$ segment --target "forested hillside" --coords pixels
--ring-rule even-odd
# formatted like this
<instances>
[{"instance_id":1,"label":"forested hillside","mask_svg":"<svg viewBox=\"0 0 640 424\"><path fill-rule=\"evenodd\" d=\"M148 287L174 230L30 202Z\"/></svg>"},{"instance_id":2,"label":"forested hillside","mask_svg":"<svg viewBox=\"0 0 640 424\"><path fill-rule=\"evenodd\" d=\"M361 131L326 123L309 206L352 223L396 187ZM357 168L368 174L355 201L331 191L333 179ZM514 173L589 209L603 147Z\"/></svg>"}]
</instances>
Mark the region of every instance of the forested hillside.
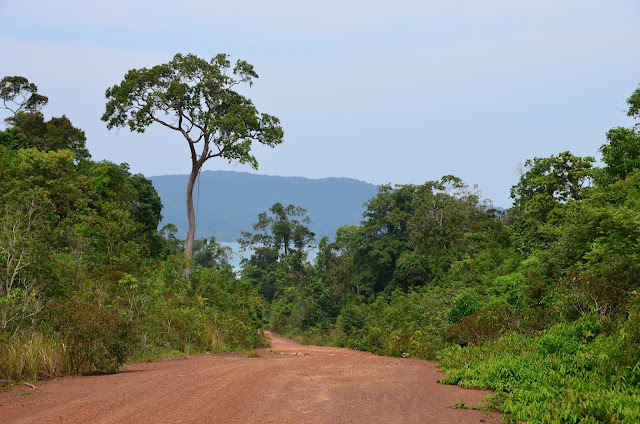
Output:
<instances>
[{"instance_id":1,"label":"forested hillside","mask_svg":"<svg viewBox=\"0 0 640 424\"><path fill-rule=\"evenodd\" d=\"M222 171L202 171L199 176L197 201L198 217L197 237L214 236L218 242L235 242L240 236L241 232L250 228L258 214L277 202L300 205L306 208L312 220L309 228L320 237L326 235L333 237L337 229L342 225L359 223L364 209L363 204L376 193L377 189L374 185L353 179L343 178L334 178L312 179L297 177L286 177L259 175L244 172ZM163 219L161 225L171 223L177 226L177 237L184 237L187 226L187 218L184 203L188 175L166 175L150 177L163 202Z\"/></svg>"}]
</instances>

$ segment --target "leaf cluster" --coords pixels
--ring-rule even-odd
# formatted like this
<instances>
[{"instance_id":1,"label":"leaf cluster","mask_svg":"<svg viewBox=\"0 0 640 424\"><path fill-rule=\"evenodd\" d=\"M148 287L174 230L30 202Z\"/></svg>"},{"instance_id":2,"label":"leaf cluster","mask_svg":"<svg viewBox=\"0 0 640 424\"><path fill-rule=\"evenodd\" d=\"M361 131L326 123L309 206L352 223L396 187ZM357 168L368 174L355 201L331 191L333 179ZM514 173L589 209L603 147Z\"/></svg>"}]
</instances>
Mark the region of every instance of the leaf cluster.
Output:
<instances>
[{"instance_id":1,"label":"leaf cluster","mask_svg":"<svg viewBox=\"0 0 640 424\"><path fill-rule=\"evenodd\" d=\"M114 85L106 91L107 105L101 120L106 122L108 128L128 127L131 131L144 132L151 124L156 123L182 134L189 144L192 160L203 162L212 157L222 157L228 160L249 164L257 168L256 158L250 153L252 140L272 147L282 142L283 132L276 117L258 111L250 100L235 90L236 86L245 84L250 86L258 76L251 65L244 61L238 60L233 67L225 54L220 54L208 61L191 54L178 54L168 63L148 68L130 70L119 85ZM196 155L195 146L199 142L202 146L201 154Z\"/></svg>"}]
</instances>

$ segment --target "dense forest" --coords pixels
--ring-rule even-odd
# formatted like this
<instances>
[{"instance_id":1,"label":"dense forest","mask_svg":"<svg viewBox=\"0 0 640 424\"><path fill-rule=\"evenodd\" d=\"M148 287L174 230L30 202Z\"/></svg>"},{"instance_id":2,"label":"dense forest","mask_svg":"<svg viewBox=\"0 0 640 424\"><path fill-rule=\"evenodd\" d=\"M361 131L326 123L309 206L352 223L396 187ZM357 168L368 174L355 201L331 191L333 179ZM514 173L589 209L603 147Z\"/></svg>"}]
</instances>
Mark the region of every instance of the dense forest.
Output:
<instances>
[{"instance_id":1,"label":"dense forest","mask_svg":"<svg viewBox=\"0 0 640 424\"><path fill-rule=\"evenodd\" d=\"M361 225L341 226L331 244L326 237L318 241L319 253L313 265L305 260L315 236L308 230L306 211L298 206L276 204L259 216L252 232L245 232L239 242L256 250L243 267L242 278L258 290L268 309L268 326L274 330L314 344L331 344L388 355L439 360L447 377L442 383L495 390L487 408L503 411L508 421L551 422L640 422L640 227L640 126L611 128L601 149L603 167L595 167L595 157L577 157L567 151L545 158L527 160L519 181L510 191L514 206L505 211L496 210L477 190L452 175L420 185L381 186L378 193L367 202ZM640 119L640 88L628 100L628 116Z\"/></svg>"},{"instance_id":2,"label":"dense forest","mask_svg":"<svg viewBox=\"0 0 640 424\"><path fill-rule=\"evenodd\" d=\"M115 371L125 362L170 354L209 351L249 350L265 345L263 327L311 343L341 346L387 355L440 360L446 383L495 390L487 408L504 412L508 421L553 422L640 422L640 198L640 126L611 128L601 149L602 167L596 167L595 157L578 157L568 152L526 161L519 182L510 190L514 206L504 211L494 209L476 188L451 175L420 185L383 185L366 204L361 224L340 227L333 238L315 238L305 206L276 203L255 217L255 224L242 233L239 243L253 252L237 276L227 262L229 252L212 238L196 240L190 265L172 224L160 228L162 202L150 181L141 175L132 175L126 165L92 161L82 132L65 116L45 120L41 108L49 101L27 80L16 77L3 79L2 98L17 101L17 92L29 94L0 134L0 379L11 381L97 371ZM628 116L640 119L640 88L628 100ZM319 249L314 263L307 259L311 248ZM185 266L194 267L190 276L183 273Z\"/></svg>"},{"instance_id":3,"label":"dense forest","mask_svg":"<svg viewBox=\"0 0 640 424\"><path fill-rule=\"evenodd\" d=\"M246 350L264 346L266 342L262 332L263 302L249 282L239 280L228 263L229 252L210 239L196 240L192 264L195 268L189 281L184 279L185 258L182 241L177 239L175 226L169 224L160 229L162 203L150 180L139 174L131 174L127 165L92 161L86 146L86 135L65 116L46 119L41 111L49 100L37 92L37 87L22 77L5 77L0 85L2 99L10 112L0 138L0 382L100 371L116 371L124 362L199 351Z\"/></svg>"}]
</instances>

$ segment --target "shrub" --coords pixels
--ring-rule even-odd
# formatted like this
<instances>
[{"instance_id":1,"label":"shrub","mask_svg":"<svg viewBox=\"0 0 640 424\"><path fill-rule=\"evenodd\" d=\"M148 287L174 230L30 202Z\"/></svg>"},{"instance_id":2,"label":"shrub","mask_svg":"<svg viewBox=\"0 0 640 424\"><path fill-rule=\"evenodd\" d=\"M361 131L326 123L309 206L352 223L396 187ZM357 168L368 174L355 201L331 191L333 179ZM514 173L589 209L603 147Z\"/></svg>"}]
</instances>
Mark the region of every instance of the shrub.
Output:
<instances>
[{"instance_id":1,"label":"shrub","mask_svg":"<svg viewBox=\"0 0 640 424\"><path fill-rule=\"evenodd\" d=\"M450 347L440 352L443 372L449 377L442 382L469 387L489 388L497 392L490 400L493 406L504 412L503 418L509 422L544 422L589 423L610 422L625 423L640 422L640 332L636 302L632 300L628 318L617 330L607 333L608 323L594 313L582 316L575 322L556 325L537 335L508 334L479 346Z\"/></svg>"},{"instance_id":2,"label":"shrub","mask_svg":"<svg viewBox=\"0 0 640 424\"><path fill-rule=\"evenodd\" d=\"M455 324L460 322L465 318L475 313L479 308L478 296L472 289L467 289L457 296L453 303L451 310L447 313L447 317L450 323Z\"/></svg>"},{"instance_id":3,"label":"shrub","mask_svg":"<svg viewBox=\"0 0 640 424\"><path fill-rule=\"evenodd\" d=\"M55 331L59 333L67 346L67 350L73 372L78 373L95 371L104 372L117 372L119 367L124 363L128 352L126 323L122 317L115 311L99 304L92 303L77 296L63 301L51 301L46 308L49 322Z\"/></svg>"}]
</instances>

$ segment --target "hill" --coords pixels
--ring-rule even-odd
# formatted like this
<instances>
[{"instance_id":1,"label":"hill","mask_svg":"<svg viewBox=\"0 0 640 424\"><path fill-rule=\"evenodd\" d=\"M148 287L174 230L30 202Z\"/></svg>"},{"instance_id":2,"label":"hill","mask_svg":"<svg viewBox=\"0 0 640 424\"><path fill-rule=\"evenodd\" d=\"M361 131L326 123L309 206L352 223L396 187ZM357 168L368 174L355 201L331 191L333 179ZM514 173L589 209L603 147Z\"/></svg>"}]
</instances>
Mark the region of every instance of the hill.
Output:
<instances>
[{"instance_id":1,"label":"hill","mask_svg":"<svg viewBox=\"0 0 640 424\"><path fill-rule=\"evenodd\" d=\"M244 172L224 171L203 171L200 176L198 201L198 183L194 190L194 202L198 212L197 237L215 236L217 241L232 242L237 240L241 231L251 231L259 213L267 210L274 203L279 202L285 205L292 204L306 208L311 221L310 227L318 241L324 234L334 238L336 229L343 225L360 223L364 209L363 204L377 193L377 186L358 180L347 178L331 178L315 179L259 175ZM162 200L164 207L162 213L164 217L160 226L171 222L179 228L178 237L185 238L187 225L185 197L188 175L164 175L150 177Z\"/></svg>"}]
</instances>

